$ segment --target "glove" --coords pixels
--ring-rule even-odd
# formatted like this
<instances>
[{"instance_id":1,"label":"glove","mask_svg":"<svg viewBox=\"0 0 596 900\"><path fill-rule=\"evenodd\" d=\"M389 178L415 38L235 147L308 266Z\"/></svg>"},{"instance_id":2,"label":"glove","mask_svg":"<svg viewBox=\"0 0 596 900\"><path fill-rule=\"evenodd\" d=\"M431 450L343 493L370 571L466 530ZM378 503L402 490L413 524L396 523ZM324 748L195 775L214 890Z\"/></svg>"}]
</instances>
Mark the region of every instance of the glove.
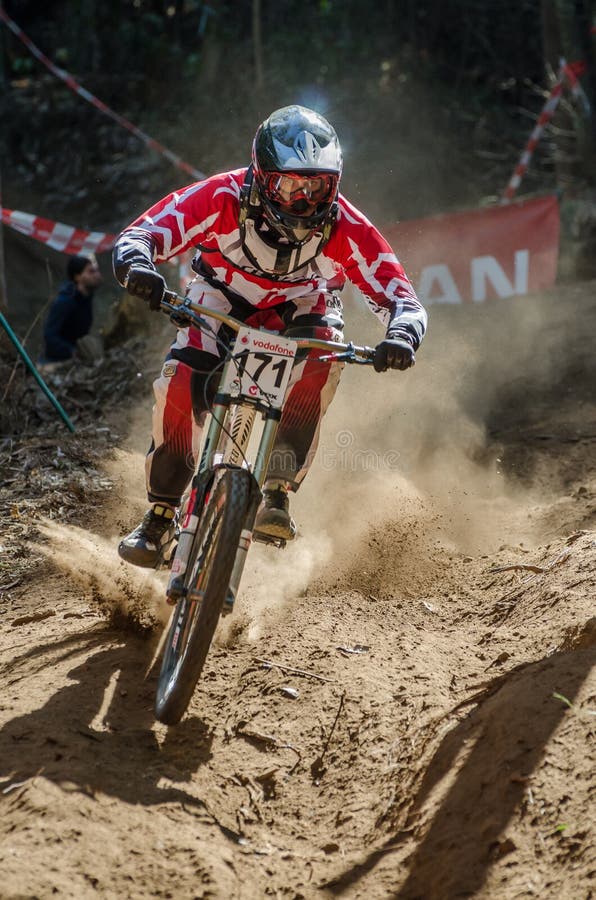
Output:
<instances>
[{"instance_id":1,"label":"glove","mask_svg":"<svg viewBox=\"0 0 596 900\"><path fill-rule=\"evenodd\" d=\"M129 294L139 297L148 303L150 309L156 311L160 309L160 304L166 289L166 283L163 277L157 272L149 268L138 265L132 265L129 270L124 285Z\"/></svg>"},{"instance_id":2,"label":"glove","mask_svg":"<svg viewBox=\"0 0 596 900\"><path fill-rule=\"evenodd\" d=\"M392 338L388 337L376 345L373 365L376 372L383 372L389 368L394 369L404 370L415 364L415 355L413 346L407 339L399 337Z\"/></svg>"}]
</instances>

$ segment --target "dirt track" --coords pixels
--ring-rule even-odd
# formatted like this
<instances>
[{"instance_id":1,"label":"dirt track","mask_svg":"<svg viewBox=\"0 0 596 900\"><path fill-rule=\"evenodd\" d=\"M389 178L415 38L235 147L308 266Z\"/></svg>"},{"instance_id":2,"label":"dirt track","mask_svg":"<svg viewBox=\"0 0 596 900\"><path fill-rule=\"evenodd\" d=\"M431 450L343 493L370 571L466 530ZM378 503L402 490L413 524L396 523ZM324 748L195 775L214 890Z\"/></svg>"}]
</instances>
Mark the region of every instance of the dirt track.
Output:
<instances>
[{"instance_id":1,"label":"dirt track","mask_svg":"<svg viewBox=\"0 0 596 900\"><path fill-rule=\"evenodd\" d=\"M115 538L142 509L142 456L147 424L143 417L105 466L115 486L102 507L72 525L49 523L44 542L26 551L46 560L19 585L10 588L10 571L2 566L0 650L4 688L0 709L1 896L8 898L274 897L419 898L590 898L595 880L594 801L596 524L595 284L474 310L434 310L428 339L415 370L390 384L349 371L326 427L318 467L295 500L301 536L282 556L254 547L237 616L223 627L188 715L176 729L156 725L152 715L155 675L151 667L160 629L140 627L164 615L159 577L129 570L116 559ZM115 421L122 430L130 412L122 410Z\"/></svg>"}]
</instances>

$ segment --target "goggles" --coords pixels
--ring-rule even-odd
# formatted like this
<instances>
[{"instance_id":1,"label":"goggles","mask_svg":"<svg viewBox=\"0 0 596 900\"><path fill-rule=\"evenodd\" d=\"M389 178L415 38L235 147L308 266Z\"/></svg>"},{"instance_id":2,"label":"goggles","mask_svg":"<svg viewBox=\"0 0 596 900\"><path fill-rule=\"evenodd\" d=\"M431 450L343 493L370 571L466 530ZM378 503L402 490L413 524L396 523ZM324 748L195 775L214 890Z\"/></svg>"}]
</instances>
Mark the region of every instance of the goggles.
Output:
<instances>
[{"instance_id":1,"label":"goggles","mask_svg":"<svg viewBox=\"0 0 596 900\"><path fill-rule=\"evenodd\" d=\"M264 188L267 197L280 211L297 216L307 216L312 214L321 203L331 202L336 192L338 181L338 176L334 174L308 175L289 173L266 173Z\"/></svg>"}]
</instances>

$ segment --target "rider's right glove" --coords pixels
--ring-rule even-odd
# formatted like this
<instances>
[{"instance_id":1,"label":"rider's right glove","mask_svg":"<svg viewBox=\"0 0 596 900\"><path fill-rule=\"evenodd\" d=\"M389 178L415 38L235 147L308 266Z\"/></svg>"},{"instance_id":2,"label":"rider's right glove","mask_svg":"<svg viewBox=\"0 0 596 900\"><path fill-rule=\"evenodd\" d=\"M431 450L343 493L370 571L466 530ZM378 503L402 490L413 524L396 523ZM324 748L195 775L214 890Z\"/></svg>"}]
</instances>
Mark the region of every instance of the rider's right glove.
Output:
<instances>
[{"instance_id":1,"label":"rider's right glove","mask_svg":"<svg viewBox=\"0 0 596 900\"><path fill-rule=\"evenodd\" d=\"M149 268L138 265L132 265L128 272L125 284L126 289L128 293L134 296L138 296L148 303L150 309L156 311L160 309L160 304L166 289L166 283L161 274Z\"/></svg>"},{"instance_id":2,"label":"rider's right glove","mask_svg":"<svg viewBox=\"0 0 596 900\"><path fill-rule=\"evenodd\" d=\"M388 335L385 340L381 341L375 348L375 354L373 360L373 365L376 372L383 372L389 369L397 369L404 370L415 364L415 355L413 347L410 341L401 337Z\"/></svg>"}]
</instances>

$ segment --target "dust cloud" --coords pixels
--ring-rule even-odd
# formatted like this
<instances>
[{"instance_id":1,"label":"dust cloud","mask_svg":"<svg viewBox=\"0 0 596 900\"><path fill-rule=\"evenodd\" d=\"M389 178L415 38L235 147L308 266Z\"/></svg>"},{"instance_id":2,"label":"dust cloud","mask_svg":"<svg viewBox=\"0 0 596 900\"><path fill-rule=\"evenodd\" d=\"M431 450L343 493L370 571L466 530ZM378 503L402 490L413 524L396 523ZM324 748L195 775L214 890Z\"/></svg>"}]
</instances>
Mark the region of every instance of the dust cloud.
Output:
<instances>
[{"instance_id":1,"label":"dust cloud","mask_svg":"<svg viewBox=\"0 0 596 900\"><path fill-rule=\"evenodd\" d=\"M82 528L61 524L48 520L41 524L40 530L49 542L39 548L58 570L66 574L86 592L91 592L94 601L109 619L125 616L133 627L149 628L158 623L166 624L170 610L165 601L165 590L167 579L165 574L126 565L117 555L117 539L102 537Z\"/></svg>"},{"instance_id":2,"label":"dust cloud","mask_svg":"<svg viewBox=\"0 0 596 900\"><path fill-rule=\"evenodd\" d=\"M456 308L430 307L429 331L411 371L377 374L370 370L353 367L344 373L343 383L325 427L321 458L327 477L326 491L317 485L314 494L324 502L327 519L337 518L340 537L347 518L377 521L381 516L395 523L418 502L424 524L462 553L489 552L497 543L537 539L527 513L546 499L541 491L518 480L509 480L503 466L501 435L526 422L528 413L524 406L529 384L534 394L559 374L552 367L564 328L554 298L544 295L539 298L521 297ZM381 336L357 306L347 331L351 338L373 344Z\"/></svg>"},{"instance_id":3,"label":"dust cloud","mask_svg":"<svg viewBox=\"0 0 596 900\"><path fill-rule=\"evenodd\" d=\"M539 538L530 512L539 507L542 498L526 486L509 483L502 466L499 445L490 435L490 424L497 399L512 379L546 378L550 369L544 359L527 353L531 337L539 328L544 312L539 302L521 298L464 309L431 309L429 332L412 371L377 374L371 368L347 367L336 397L324 422L320 446L310 474L291 503L299 527L298 540L281 553L253 546L244 579L240 607L252 621L246 636L256 638L268 612L278 611L316 581L319 588L354 583L380 563L369 544L372 532L385 555L393 556L393 567L383 560L398 590L428 574L437 550L457 555L491 553L502 544L532 543ZM376 321L351 298L346 310L346 334L357 343L375 344L382 335Z\"/></svg>"},{"instance_id":4,"label":"dust cloud","mask_svg":"<svg viewBox=\"0 0 596 900\"><path fill-rule=\"evenodd\" d=\"M493 554L501 545L533 547L545 538L546 513L561 485L551 471L542 479L536 462L530 473L505 462L508 441L541 421L541 410L535 399L543 394L550 405L571 366L594 365L560 350L566 346L579 348L571 333L578 323L574 312L558 303L555 292L458 307L430 307L429 331L412 371L377 374L370 368L348 366L322 429L321 443L311 471L291 505L299 527L299 539L282 553L252 552L242 591L254 618L249 637L256 633L261 612L290 602L316 580L318 587L357 584L366 570L383 567L397 591L424 580L433 566L436 553L468 555ZM375 344L382 335L376 322L353 296L346 303L346 335L358 343Z\"/></svg>"},{"instance_id":5,"label":"dust cloud","mask_svg":"<svg viewBox=\"0 0 596 900\"><path fill-rule=\"evenodd\" d=\"M372 531L385 535L385 553L400 560L400 585L422 566L430 566L432 554L440 547L445 553L476 554L491 552L501 543L516 544L538 538L529 512L542 502L537 491L505 477L493 429L507 430L508 417L514 422L526 381L534 386L553 377L552 361L560 328L553 333L546 320L561 320L555 303L542 298L516 298L460 308L431 307L429 332L412 371L377 374L369 367L346 367L336 398L323 424L321 442L311 472L291 504L299 529L298 539L281 552L258 545L251 547L237 608L245 638L256 639L269 614L275 615L313 583L332 585L348 573L376 565L367 545ZM49 552L57 565L99 592L107 603L136 613L143 607L160 622L168 612L163 600L165 577L124 565L117 557L116 544L145 511L144 454L150 429L151 399L136 409L126 445L117 451L109 469L118 486L101 530L108 537L99 537L78 529L48 524ZM353 296L346 303L346 335L358 343L376 344L382 334L377 322ZM501 401L515 387L513 409Z\"/></svg>"}]
</instances>

